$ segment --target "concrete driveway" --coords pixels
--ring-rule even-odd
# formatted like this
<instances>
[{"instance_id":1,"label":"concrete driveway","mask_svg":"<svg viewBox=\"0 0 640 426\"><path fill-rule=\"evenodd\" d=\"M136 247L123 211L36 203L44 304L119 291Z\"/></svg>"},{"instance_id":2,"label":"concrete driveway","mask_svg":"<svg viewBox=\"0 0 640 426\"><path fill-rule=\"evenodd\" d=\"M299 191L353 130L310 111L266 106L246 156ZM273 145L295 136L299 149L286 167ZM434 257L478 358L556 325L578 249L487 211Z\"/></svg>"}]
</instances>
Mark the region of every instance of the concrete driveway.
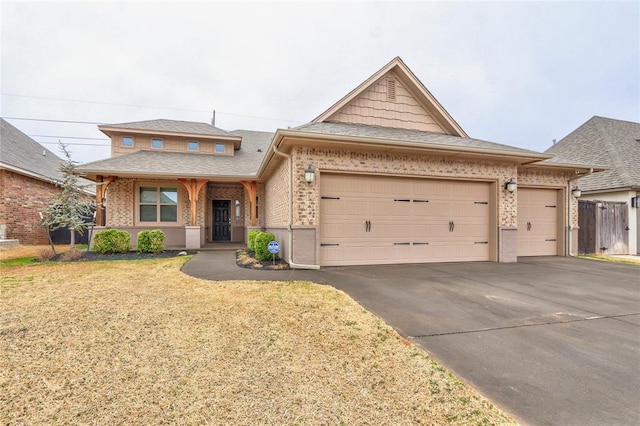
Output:
<instances>
[{"instance_id":1,"label":"concrete driveway","mask_svg":"<svg viewBox=\"0 0 640 426\"><path fill-rule=\"evenodd\" d=\"M617 264L570 258L521 258L517 264L476 263L434 264L327 268L318 271L251 271L234 268L232 257L212 252L199 254L182 268L186 273L210 279L239 279L306 280L329 284L345 292L423 349L439 362L525 424L536 425L640 425L640 266Z\"/></svg>"}]
</instances>

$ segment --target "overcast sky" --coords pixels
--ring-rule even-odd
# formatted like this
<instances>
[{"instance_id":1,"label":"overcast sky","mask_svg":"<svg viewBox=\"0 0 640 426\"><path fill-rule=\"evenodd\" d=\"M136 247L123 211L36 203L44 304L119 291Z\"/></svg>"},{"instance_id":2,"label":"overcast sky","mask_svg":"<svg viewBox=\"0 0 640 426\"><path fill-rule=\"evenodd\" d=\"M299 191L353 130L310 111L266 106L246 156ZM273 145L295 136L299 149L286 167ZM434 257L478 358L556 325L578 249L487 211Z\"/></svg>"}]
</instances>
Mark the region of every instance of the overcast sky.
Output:
<instances>
[{"instance_id":1,"label":"overcast sky","mask_svg":"<svg viewBox=\"0 0 640 426\"><path fill-rule=\"evenodd\" d=\"M1 2L1 115L19 129L55 152L57 139L69 144L73 159L82 163L109 157L108 139L94 125L62 122L117 123L160 118L210 122L213 108L216 112L216 126L226 130L243 129L272 131L309 122L398 55L471 137L539 151L544 150L595 115L639 122L640 114L640 2L232 2Z\"/></svg>"}]
</instances>

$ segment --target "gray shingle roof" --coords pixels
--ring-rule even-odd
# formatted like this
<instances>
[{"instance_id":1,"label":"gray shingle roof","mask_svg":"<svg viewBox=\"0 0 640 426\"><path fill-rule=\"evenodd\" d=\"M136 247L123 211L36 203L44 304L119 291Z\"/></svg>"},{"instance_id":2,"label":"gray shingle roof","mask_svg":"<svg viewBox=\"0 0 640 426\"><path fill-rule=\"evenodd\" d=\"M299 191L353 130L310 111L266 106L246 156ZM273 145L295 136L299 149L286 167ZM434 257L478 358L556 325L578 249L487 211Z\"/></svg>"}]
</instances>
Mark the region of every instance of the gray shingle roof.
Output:
<instances>
[{"instance_id":1,"label":"gray shingle roof","mask_svg":"<svg viewBox=\"0 0 640 426\"><path fill-rule=\"evenodd\" d=\"M640 133L640 123L625 121L595 116L544 152L557 156L552 160L580 163L588 163L606 166L608 170L584 177L579 180L580 188L584 191L608 190L620 188L631 188L640 189Z\"/></svg>"},{"instance_id":2,"label":"gray shingle roof","mask_svg":"<svg viewBox=\"0 0 640 426\"><path fill-rule=\"evenodd\" d=\"M234 156L226 156L211 154L178 153L157 151L141 151L85 164L78 167L78 171L90 175L151 175L207 178L252 176L256 174L274 133L237 130L227 134L234 136L239 136L243 138L243 148L234 152Z\"/></svg>"},{"instance_id":3,"label":"gray shingle roof","mask_svg":"<svg viewBox=\"0 0 640 426\"><path fill-rule=\"evenodd\" d=\"M1 126L0 131L0 163L5 164L24 172L39 176L43 179L57 181L62 179L62 175L59 168L64 161L51 151L45 148L12 125L4 119L0 119Z\"/></svg>"},{"instance_id":4,"label":"gray shingle roof","mask_svg":"<svg viewBox=\"0 0 640 426\"><path fill-rule=\"evenodd\" d=\"M98 129L107 128L113 128L137 130L156 131L160 132L181 133L209 136L233 136L230 133L206 123L182 121L162 119L155 119L157 120L142 121L125 123L102 125Z\"/></svg>"},{"instance_id":5,"label":"gray shingle roof","mask_svg":"<svg viewBox=\"0 0 640 426\"><path fill-rule=\"evenodd\" d=\"M0 118L0 165L10 168L17 172L23 173L50 182L59 182L63 180L64 176L60 171L60 167L65 161L19 130L4 119ZM94 182L80 178L78 184L84 187L83 190L89 193L94 193Z\"/></svg>"},{"instance_id":6,"label":"gray shingle roof","mask_svg":"<svg viewBox=\"0 0 640 426\"><path fill-rule=\"evenodd\" d=\"M539 152L532 151L506 145L475 139L417 130L411 130L359 124L328 122L323 122L319 123L310 123L295 128L295 130L314 133L320 133L344 136L364 137L374 139L399 141L440 145L444 148L460 148L495 151L502 153L511 153L513 154L541 156Z\"/></svg>"}]
</instances>

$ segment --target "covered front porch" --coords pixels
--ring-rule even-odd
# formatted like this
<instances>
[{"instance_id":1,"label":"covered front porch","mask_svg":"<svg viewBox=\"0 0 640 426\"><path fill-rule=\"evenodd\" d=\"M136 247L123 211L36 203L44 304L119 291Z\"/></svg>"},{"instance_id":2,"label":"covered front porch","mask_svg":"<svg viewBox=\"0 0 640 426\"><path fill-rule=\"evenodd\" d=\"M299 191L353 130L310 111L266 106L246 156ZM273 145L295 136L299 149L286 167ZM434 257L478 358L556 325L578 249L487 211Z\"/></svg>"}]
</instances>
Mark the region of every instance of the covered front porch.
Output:
<instances>
[{"instance_id":1,"label":"covered front porch","mask_svg":"<svg viewBox=\"0 0 640 426\"><path fill-rule=\"evenodd\" d=\"M136 249L138 232L157 228L165 233L165 248L170 249L200 249L207 250L228 249L244 247L248 230L261 226L259 219L260 206L259 185L254 181L211 181L204 179L171 179L153 180L110 177L102 178L96 196L98 208L93 234L103 229L117 229L127 231L131 236L131 248ZM158 199L157 204L158 212L153 222L146 222L144 216L150 204L145 200L146 191L153 193L157 187ZM122 205L122 200L128 192L131 202L129 224L125 224L120 213L113 210Z\"/></svg>"}]
</instances>

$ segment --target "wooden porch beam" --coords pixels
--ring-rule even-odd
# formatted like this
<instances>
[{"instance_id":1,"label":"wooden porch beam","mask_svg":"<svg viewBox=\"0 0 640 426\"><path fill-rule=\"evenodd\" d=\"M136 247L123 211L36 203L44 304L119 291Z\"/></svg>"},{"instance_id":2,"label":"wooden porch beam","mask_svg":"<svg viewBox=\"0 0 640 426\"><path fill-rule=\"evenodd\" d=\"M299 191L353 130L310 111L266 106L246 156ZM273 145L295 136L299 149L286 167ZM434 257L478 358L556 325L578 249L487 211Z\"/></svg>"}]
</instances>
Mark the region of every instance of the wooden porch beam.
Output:
<instances>
[{"instance_id":1,"label":"wooden porch beam","mask_svg":"<svg viewBox=\"0 0 640 426\"><path fill-rule=\"evenodd\" d=\"M190 202L191 214L191 226L195 226L197 222L197 202L199 197L199 193L202 188L209 181L206 179L197 180L195 179L184 179L182 178L177 180L179 180L187 190Z\"/></svg>"},{"instance_id":2,"label":"wooden porch beam","mask_svg":"<svg viewBox=\"0 0 640 426\"><path fill-rule=\"evenodd\" d=\"M114 176L110 176L105 179L103 176L96 176L99 181L96 187L96 217L95 222L96 226L105 226L106 222L106 218L104 213L106 196L106 192L109 185L118 179Z\"/></svg>"},{"instance_id":3,"label":"wooden porch beam","mask_svg":"<svg viewBox=\"0 0 640 426\"><path fill-rule=\"evenodd\" d=\"M240 181L240 182L248 192L250 203L250 216L251 226L256 226L257 224L257 181Z\"/></svg>"}]
</instances>

